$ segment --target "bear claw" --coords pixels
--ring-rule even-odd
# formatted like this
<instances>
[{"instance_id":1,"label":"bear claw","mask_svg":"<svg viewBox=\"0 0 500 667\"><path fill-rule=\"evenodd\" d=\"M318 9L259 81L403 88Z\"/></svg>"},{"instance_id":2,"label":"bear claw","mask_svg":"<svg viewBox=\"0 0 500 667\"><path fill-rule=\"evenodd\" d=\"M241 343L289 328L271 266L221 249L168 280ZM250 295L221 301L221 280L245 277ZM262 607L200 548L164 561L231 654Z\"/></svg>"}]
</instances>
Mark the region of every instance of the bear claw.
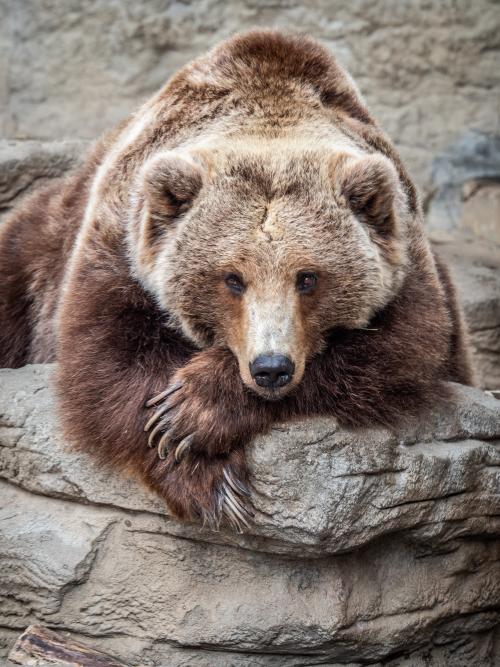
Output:
<instances>
[{"instance_id":1,"label":"bear claw","mask_svg":"<svg viewBox=\"0 0 500 667\"><path fill-rule=\"evenodd\" d=\"M175 450L174 457L177 462L179 462L182 456L185 452L190 447L194 440L194 434L190 434L181 440L181 441L177 446Z\"/></svg>"},{"instance_id":2,"label":"bear claw","mask_svg":"<svg viewBox=\"0 0 500 667\"><path fill-rule=\"evenodd\" d=\"M243 500L242 495L249 497L251 492L248 489L241 481L236 478L228 468L225 468L223 472L224 480L218 494L219 523L222 519L226 519L230 526L238 532L242 534L244 528L249 528L254 517L253 512L247 507L247 502Z\"/></svg>"},{"instance_id":3,"label":"bear claw","mask_svg":"<svg viewBox=\"0 0 500 667\"><path fill-rule=\"evenodd\" d=\"M246 495L244 496L250 497L251 493L249 489L240 480L233 476L233 474L226 467L223 472L224 477L226 481L233 489L236 493Z\"/></svg>"},{"instance_id":4,"label":"bear claw","mask_svg":"<svg viewBox=\"0 0 500 667\"><path fill-rule=\"evenodd\" d=\"M165 459L167 454L167 449L170 440L168 430L162 436L159 441L158 446L158 455L160 459ZM162 426L161 422L158 426Z\"/></svg>"},{"instance_id":5,"label":"bear claw","mask_svg":"<svg viewBox=\"0 0 500 667\"><path fill-rule=\"evenodd\" d=\"M144 427L144 431L147 432L160 417L166 412L170 410L173 406L167 403L158 410L156 412L153 416L149 419Z\"/></svg>"},{"instance_id":6,"label":"bear claw","mask_svg":"<svg viewBox=\"0 0 500 667\"><path fill-rule=\"evenodd\" d=\"M150 399L145 403L145 407L151 407L155 405L177 391L182 387L182 382L178 381L157 395Z\"/></svg>"},{"instance_id":7,"label":"bear claw","mask_svg":"<svg viewBox=\"0 0 500 667\"><path fill-rule=\"evenodd\" d=\"M253 515L245 506L236 495L232 492L231 488L227 483L223 483L221 491L221 519L225 518L232 527L237 530L237 532L242 533L244 528L250 528L252 518L253 520Z\"/></svg>"},{"instance_id":8,"label":"bear claw","mask_svg":"<svg viewBox=\"0 0 500 667\"><path fill-rule=\"evenodd\" d=\"M222 490L225 496L225 503L224 510L226 515L231 515L233 520L238 524L240 521L245 527L249 527L250 525L244 513L244 508L237 500L230 490L227 487Z\"/></svg>"},{"instance_id":9,"label":"bear claw","mask_svg":"<svg viewBox=\"0 0 500 667\"><path fill-rule=\"evenodd\" d=\"M154 439L157 433L163 429L164 427L163 420L161 420L150 433L148 439L148 446L153 448L154 444Z\"/></svg>"}]
</instances>

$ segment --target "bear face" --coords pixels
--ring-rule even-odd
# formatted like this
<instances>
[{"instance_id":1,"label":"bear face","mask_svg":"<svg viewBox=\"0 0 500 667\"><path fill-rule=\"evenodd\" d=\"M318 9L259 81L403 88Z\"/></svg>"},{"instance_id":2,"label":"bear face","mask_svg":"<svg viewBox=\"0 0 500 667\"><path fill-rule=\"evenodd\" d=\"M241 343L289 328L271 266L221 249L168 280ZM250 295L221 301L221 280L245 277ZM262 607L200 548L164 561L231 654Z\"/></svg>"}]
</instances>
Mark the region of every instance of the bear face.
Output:
<instances>
[{"instance_id":1,"label":"bear face","mask_svg":"<svg viewBox=\"0 0 500 667\"><path fill-rule=\"evenodd\" d=\"M367 327L374 313L383 308L402 283L406 254L401 228L405 223L404 198L399 191L397 174L391 162L380 155L368 155L353 151L337 153L298 145L292 150L242 143L231 150L192 149L160 152L148 161L139 176L133 198L130 248L137 275L184 335L201 348L214 344L229 348L237 358L243 383L265 399L279 399L300 383L308 360L323 349L328 332L336 328L352 329Z\"/></svg>"}]
</instances>

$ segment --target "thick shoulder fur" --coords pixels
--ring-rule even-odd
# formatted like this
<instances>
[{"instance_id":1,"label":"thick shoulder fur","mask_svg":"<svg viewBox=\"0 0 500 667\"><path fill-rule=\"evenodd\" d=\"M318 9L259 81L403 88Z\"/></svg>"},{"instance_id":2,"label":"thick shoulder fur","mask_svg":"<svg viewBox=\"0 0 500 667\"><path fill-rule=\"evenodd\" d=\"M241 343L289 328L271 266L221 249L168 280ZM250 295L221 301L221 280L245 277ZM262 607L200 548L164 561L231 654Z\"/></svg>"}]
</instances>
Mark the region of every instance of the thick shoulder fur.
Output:
<instances>
[{"instance_id":1,"label":"thick shoulder fur","mask_svg":"<svg viewBox=\"0 0 500 667\"><path fill-rule=\"evenodd\" d=\"M84 164L69 175L59 179L35 192L23 201L0 228L0 367L18 367L28 363L42 363L55 361L57 344L57 312L60 304L63 281L83 219L93 178L115 132L101 139L89 152Z\"/></svg>"}]
</instances>

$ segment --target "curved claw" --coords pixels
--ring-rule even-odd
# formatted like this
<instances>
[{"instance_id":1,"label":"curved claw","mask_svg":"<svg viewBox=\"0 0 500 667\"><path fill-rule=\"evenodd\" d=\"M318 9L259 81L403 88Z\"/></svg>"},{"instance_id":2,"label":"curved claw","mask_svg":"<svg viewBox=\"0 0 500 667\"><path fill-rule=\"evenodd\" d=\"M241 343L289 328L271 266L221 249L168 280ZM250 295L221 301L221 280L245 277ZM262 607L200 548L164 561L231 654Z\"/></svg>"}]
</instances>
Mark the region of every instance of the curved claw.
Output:
<instances>
[{"instance_id":1,"label":"curved claw","mask_svg":"<svg viewBox=\"0 0 500 667\"><path fill-rule=\"evenodd\" d=\"M233 503L230 499L226 498L226 505L225 510L226 516L230 512L235 518L239 529L242 533L242 528L241 523L244 527L248 528L250 525L248 521L244 516L240 510L239 512L238 506Z\"/></svg>"},{"instance_id":2,"label":"curved claw","mask_svg":"<svg viewBox=\"0 0 500 667\"><path fill-rule=\"evenodd\" d=\"M171 418L174 413L171 413L166 415L162 418L151 432L148 438L148 446L153 448L154 444L154 439L157 433L168 428L171 422Z\"/></svg>"},{"instance_id":3,"label":"curved claw","mask_svg":"<svg viewBox=\"0 0 500 667\"><path fill-rule=\"evenodd\" d=\"M167 449L169 444L170 438L170 432L166 431L162 436L158 444L158 455L160 459L165 459L167 454Z\"/></svg>"},{"instance_id":4,"label":"curved claw","mask_svg":"<svg viewBox=\"0 0 500 667\"><path fill-rule=\"evenodd\" d=\"M249 488L242 481L235 477L233 477L233 480L240 493L248 497L251 497L251 492Z\"/></svg>"},{"instance_id":5,"label":"curved claw","mask_svg":"<svg viewBox=\"0 0 500 667\"><path fill-rule=\"evenodd\" d=\"M224 470L224 477L226 481L222 484L221 495L220 514L226 518L231 526L241 533L244 527L249 528L254 515L247 508L241 501L239 492L236 489L235 480L231 478L230 473L226 474L226 470Z\"/></svg>"},{"instance_id":6,"label":"curved claw","mask_svg":"<svg viewBox=\"0 0 500 667\"><path fill-rule=\"evenodd\" d=\"M147 432L156 421L166 412L172 409L174 406L167 403L158 410L147 422L144 428L144 431Z\"/></svg>"},{"instance_id":7,"label":"curved claw","mask_svg":"<svg viewBox=\"0 0 500 667\"><path fill-rule=\"evenodd\" d=\"M226 486L225 490L226 498L238 514L246 524L248 527L248 519L252 519L254 516L241 501L239 497L235 496L231 490Z\"/></svg>"},{"instance_id":8,"label":"curved claw","mask_svg":"<svg viewBox=\"0 0 500 667\"><path fill-rule=\"evenodd\" d=\"M230 469L227 466L223 471L223 475L226 481L237 494L242 494L250 498L251 493L247 487L240 480L235 477Z\"/></svg>"},{"instance_id":9,"label":"curved claw","mask_svg":"<svg viewBox=\"0 0 500 667\"><path fill-rule=\"evenodd\" d=\"M182 387L182 382L178 381L168 387L168 388L157 395L150 399L145 403L145 407L151 407L155 405L177 391Z\"/></svg>"},{"instance_id":10,"label":"curved claw","mask_svg":"<svg viewBox=\"0 0 500 667\"><path fill-rule=\"evenodd\" d=\"M190 434L181 440L181 441L178 445L175 450L174 457L177 462L179 462L181 458L187 449L189 449L192 444L194 440L195 436L194 434Z\"/></svg>"},{"instance_id":11,"label":"curved claw","mask_svg":"<svg viewBox=\"0 0 500 667\"><path fill-rule=\"evenodd\" d=\"M155 427L151 432L148 438L148 444L149 448L154 446L154 442L153 442L156 435L162 429L164 425L162 419Z\"/></svg>"}]
</instances>

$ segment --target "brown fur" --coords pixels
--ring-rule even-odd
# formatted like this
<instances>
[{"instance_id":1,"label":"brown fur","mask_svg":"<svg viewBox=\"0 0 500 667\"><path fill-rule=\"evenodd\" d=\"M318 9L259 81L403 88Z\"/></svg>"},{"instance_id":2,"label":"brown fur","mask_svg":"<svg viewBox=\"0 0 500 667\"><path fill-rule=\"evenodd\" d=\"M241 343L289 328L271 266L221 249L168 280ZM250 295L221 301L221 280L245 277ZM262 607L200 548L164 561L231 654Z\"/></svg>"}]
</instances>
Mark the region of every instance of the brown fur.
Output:
<instances>
[{"instance_id":1,"label":"brown fur","mask_svg":"<svg viewBox=\"0 0 500 667\"><path fill-rule=\"evenodd\" d=\"M29 198L0 230L0 365L13 367L57 359L59 407L64 433L75 445L93 453L102 463L133 472L160 493L178 517L236 524L246 516L244 444L275 421L318 414L335 415L344 424L394 423L445 396L444 381L472 382L462 316L446 269L433 257L423 233L420 208L414 187L393 147L371 117L354 85L327 51L311 40L269 31L257 31L235 37L181 71L131 119L99 142L80 171ZM250 297L264 308L274 299L291 334L285 338L297 369L288 392L273 397L252 386L247 365L254 348L248 332L269 314L251 323ZM162 460L146 444L145 423L154 409L173 406L163 426L168 455ZM294 290L296 271L313 270L318 274L317 290L301 297ZM245 298L227 291L223 276L236 270L246 280ZM181 387L150 410L144 408L145 401L172 383ZM192 433L197 437L179 463L175 457L175 446Z\"/></svg>"}]
</instances>

